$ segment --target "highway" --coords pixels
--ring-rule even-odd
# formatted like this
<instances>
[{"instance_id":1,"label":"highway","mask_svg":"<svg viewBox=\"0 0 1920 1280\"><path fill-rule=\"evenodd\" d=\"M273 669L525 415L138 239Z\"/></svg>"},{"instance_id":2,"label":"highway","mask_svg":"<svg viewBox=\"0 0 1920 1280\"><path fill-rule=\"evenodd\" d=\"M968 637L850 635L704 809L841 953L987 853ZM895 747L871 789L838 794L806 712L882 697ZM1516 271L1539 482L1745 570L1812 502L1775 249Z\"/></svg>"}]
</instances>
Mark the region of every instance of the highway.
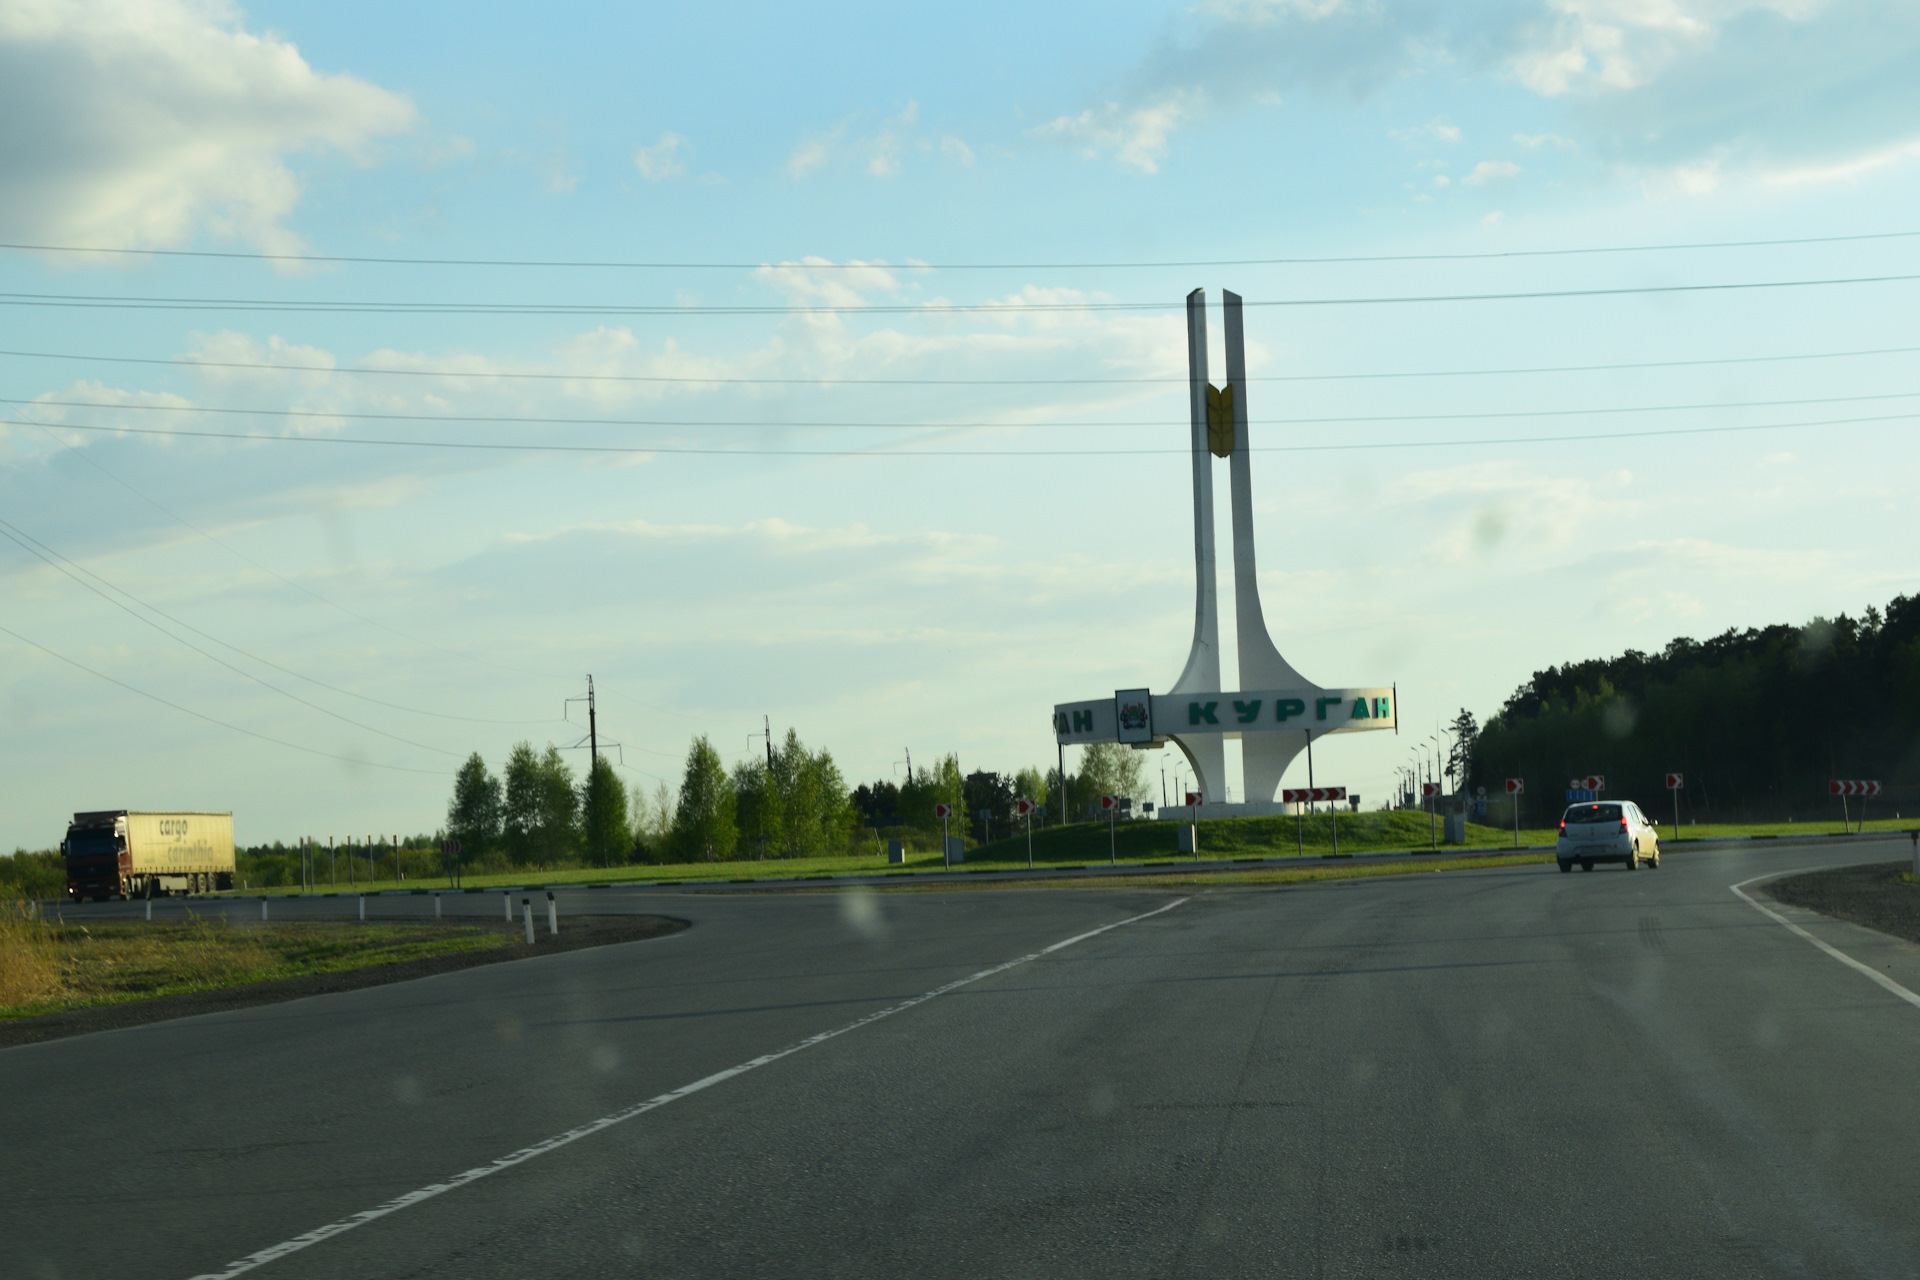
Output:
<instances>
[{"instance_id":1,"label":"highway","mask_svg":"<svg viewBox=\"0 0 1920 1280\"><path fill-rule=\"evenodd\" d=\"M1920 1135L1920 1008L1750 906L1729 887L1772 872L1907 856L1902 838L1670 851L1660 871L1559 874L1551 864L1270 888L1082 889L746 894L597 891L593 911L675 914L693 927L663 939L488 966L412 982L0 1050L0 1091L8 1100L0 1274L25 1277L677 1277L1908 1276L1920 1274L1914 1170ZM1757 899L1894 984L1920 993L1920 948ZM491 896L449 900L449 910L500 910Z\"/></svg>"}]
</instances>

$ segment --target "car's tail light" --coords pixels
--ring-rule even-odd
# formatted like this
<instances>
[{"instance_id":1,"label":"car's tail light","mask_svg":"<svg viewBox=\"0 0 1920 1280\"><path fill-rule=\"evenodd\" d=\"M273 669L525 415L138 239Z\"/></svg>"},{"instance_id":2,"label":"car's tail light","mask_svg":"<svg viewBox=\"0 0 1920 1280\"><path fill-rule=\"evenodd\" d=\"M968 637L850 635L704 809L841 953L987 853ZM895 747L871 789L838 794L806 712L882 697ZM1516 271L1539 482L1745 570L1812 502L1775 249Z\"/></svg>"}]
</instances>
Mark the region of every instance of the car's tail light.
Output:
<instances>
[{"instance_id":1,"label":"car's tail light","mask_svg":"<svg viewBox=\"0 0 1920 1280\"><path fill-rule=\"evenodd\" d=\"M1566 830L1567 824L1563 818L1559 826L1559 834L1563 836L1566 834Z\"/></svg>"},{"instance_id":2,"label":"car's tail light","mask_svg":"<svg viewBox=\"0 0 1920 1280\"><path fill-rule=\"evenodd\" d=\"M1628 822L1623 818L1620 822L1619 831L1623 834L1628 833L1629 829Z\"/></svg>"}]
</instances>

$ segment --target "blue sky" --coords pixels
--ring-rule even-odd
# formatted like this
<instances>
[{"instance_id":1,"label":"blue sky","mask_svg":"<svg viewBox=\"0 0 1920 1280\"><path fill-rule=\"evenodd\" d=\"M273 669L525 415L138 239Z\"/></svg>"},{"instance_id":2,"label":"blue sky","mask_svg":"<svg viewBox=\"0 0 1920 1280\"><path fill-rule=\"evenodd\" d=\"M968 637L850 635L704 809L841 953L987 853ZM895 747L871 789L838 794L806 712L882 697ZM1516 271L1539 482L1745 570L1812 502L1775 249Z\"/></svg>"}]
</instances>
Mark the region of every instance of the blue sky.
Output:
<instances>
[{"instance_id":1,"label":"blue sky","mask_svg":"<svg viewBox=\"0 0 1920 1280\"><path fill-rule=\"evenodd\" d=\"M1914 588L1915 282L1419 304L1298 305L1312 301L1920 275L1920 139L1920 15L1909 4L1805 0L1522 0L1477 6L1332 0L1169 6L692 7L0 2L0 239L11 245L665 266L461 266L0 250L0 479L0 518L71 571L0 541L0 643L0 845L46 846L83 807L233 808L243 841L435 827L459 758L583 734L557 717L591 671L632 781L672 779L694 732L740 757L765 716L834 751L851 779L892 776L905 750L1003 771L1051 761L1050 704L1175 679L1187 651L1192 587L1180 298L1194 286L1246 296L1262 588L1278 647L1308 678L1330 685L1399 682L1409 732L1330 743L1315 772L1377 798L1425 725L1466 705L1484 718L1536 667L1745 626L1851 611ZM1460 255L1850 236L1830 243L1493 258ZM343 439L618 447L627 453L406 448ZM1400 256L1421 260L1170 267L1150 263Z\"/></svg>"}]
</instances>

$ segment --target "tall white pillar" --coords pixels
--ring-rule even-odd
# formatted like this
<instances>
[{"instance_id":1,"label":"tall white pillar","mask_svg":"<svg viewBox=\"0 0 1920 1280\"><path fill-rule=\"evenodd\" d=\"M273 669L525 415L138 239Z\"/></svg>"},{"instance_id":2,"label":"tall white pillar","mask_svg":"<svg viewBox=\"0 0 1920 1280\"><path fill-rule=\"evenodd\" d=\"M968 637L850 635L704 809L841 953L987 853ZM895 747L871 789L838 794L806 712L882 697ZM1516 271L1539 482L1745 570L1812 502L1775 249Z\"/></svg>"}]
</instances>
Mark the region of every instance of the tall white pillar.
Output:
<instances>
[{"instance_id":1,"label":"tall white pillar","mask_svg":"<svg viewBox=\"0 0 1920 1280\"><path fill-rule=\"evenodd\" d=\"M1187 296L1191 431L1190 439L1194 500L1196 576L1196 610L1193 640L1187 665L1169 693L1212 692L1221 689L1217 577L1211 456L1208 437L1208 370L1205 291L1197 288ZM1224 801L1225 768L1224 741L1219 735L1197 735L1188 739L1174 733L1173 740L1189 761L1205 804Z\"/></svg>"}]
</instances>

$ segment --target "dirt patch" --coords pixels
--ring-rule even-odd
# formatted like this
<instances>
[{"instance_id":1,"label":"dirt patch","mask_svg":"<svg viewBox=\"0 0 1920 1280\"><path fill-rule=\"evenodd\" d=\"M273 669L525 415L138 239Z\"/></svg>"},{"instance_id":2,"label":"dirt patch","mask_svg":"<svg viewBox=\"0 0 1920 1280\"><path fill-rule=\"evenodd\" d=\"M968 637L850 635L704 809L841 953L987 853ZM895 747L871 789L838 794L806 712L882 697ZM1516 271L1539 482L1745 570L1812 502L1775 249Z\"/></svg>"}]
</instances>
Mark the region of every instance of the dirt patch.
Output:
<instances>
[{"instance_id":1,"label":"dirt patch","mask_svg":"<svg viewBox=\"0 0 1920 1280\"><path fill-rule=\"evenodd\" d=\"M1901 877L1912 870L1911 858L1898 861L1810 872L1767 882L1759 887L1773 899L1920 944L1920 884Z\"/></svg>"},{"instance_id":2,"label":"dirt patch","mask_svg":"<svg viewBox=\"0 0 1920 1280\"><path fill-rule=\"evenodd\" d=\"M689 927L687 921L661 916L568 916L558 936L538 930L535 946L513 945L430 956L385 964L125 1001L0 1022L0 1048L207 1013L280 1002L315 995L348 991L534 956L660 937ZM483 923L465 919L447 923L467 929L478 927L522 940L524 926L497 921Z\"/></svg>"}]
</instances>

